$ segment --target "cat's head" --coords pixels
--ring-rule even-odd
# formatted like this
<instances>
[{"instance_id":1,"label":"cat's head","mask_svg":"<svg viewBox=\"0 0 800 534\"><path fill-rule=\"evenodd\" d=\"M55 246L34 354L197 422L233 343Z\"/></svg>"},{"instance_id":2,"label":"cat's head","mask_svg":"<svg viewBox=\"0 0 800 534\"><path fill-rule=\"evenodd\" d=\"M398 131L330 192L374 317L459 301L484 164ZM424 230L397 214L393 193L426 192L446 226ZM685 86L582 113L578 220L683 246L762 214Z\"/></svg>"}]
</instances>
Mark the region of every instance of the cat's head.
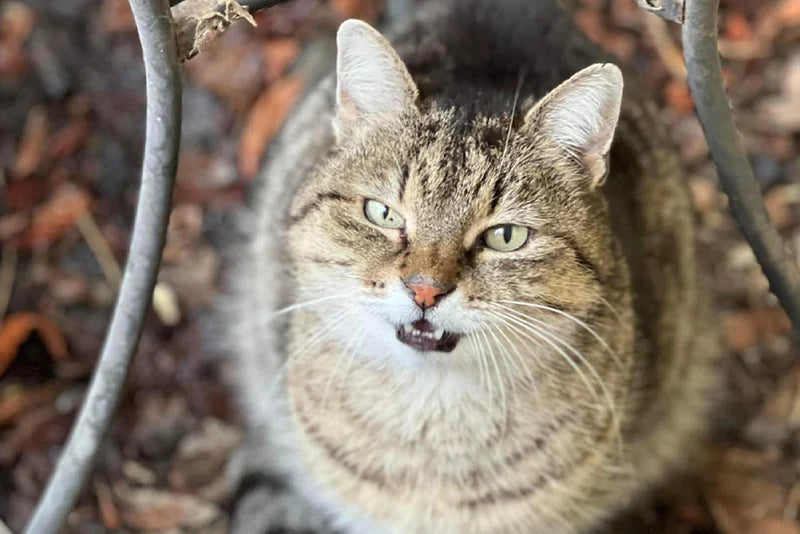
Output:
<instances>
[{"instance_id":1,"label":"cat's head","mask_svg":"<svg viewBox=\"0 0 800 534\"><path fill-rule=\"evenodd\" d=\"M533 346L547 351L585 336L590 313L607 304L605 288L618 269L601 187L607 173L608 155L619 116L623 83L618 67L601 63L579 72L537 102L518 102L510 86L507 115L467 117L462 112L425 102L402 61L385 38L363 22L347 21L339 30L334 150L292 205L288 241L296 274L298 304L318 313L324 331L316 334L340 339L350 352L410 365L427 362L482 365L475 354L491 351L515 351L523 358Z\"/></svg>"}]
</instances>

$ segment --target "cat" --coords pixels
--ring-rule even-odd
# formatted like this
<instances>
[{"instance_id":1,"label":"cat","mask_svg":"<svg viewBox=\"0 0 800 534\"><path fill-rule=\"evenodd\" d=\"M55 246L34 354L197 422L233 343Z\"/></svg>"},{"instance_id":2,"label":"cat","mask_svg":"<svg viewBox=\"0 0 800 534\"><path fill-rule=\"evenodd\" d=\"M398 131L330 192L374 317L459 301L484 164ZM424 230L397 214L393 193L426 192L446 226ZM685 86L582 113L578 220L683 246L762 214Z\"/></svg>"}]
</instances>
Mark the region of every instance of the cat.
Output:
<instances>
[{"instance_id":1,"label":"cat","mask_svg":"<svg viewBox=\"0 0 800 534\"><path fill-rule=\"evenodd\" d=\"M692 214L683 169L652 104L628 77L576 29L554 0L453 1L428 3L416 19L395 30L394 45L363 21L347 20L338 30L336 70L308 92L271 148L250 209L241 219L246 241L237 248L233 290L225 316L249 438L238 460L242 483L231 528L234 533L455 534L574 534L596 529L670 473L687 465L686 454L702 442L714 346L698 289Z\"/></svg>"}]
</instances>

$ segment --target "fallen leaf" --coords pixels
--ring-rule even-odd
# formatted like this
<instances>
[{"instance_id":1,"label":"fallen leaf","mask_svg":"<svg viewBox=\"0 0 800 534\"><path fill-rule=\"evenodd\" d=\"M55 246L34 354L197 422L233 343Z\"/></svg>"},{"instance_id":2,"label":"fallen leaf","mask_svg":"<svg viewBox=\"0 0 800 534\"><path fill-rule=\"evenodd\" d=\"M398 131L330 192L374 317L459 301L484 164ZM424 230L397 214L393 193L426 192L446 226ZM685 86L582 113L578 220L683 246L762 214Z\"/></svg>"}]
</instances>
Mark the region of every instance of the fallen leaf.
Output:
<instances>
[{"instance_id":1,"label":"fallen leaf","mask_svg":"<svg viewBox=\"0 0 800 534\"><path fill-rule=\"evenodd\" d=\"M777 9L777 19L782 26L793 26L800 25L800 0L785 0L780 3Z\"/></svg>"},{"instance_id":2,"label":"fallen leaf","mask_svg":"<svg viewBox=\"0 0 800 534\"><path fill-rule=\"evenodd\" d=\"M186 63L186 67L193 81L227 102L231 108L240 113L248 108L262 87L262 61L257 54L252 54L252 42L240 42L236 40L241 30L238 26L234 26L223 35L214 46L209 48L192 60Z\"/></svg>"},{"instance_id":3,"label":"fallen leaf","mask_svg":"<svg viewBox=\"0 0 800 534\"><path fill-rule=\"evenodd\" d=\"M249 179L255 176L265 149L278 131L289 111L299 95L303 82L299 76L290 76L280 80L262 92L251 109L241 135L239 149L239 171L242 176Z\"/></svg>"},{"instance_id":4,"label":"fallen leaf","mask_svg":"<svg viewBox=\"0 0 800 534\"><path fill-rule=\"evenodd\" d=\"M118 510L114 501L113 495L108 485L99 476L93 481L93 485L98 502L98 506L103 523L107 529L115 531L121 529L121 522Z\"/></svg>"},{"instance_id":5,"label":"fallen leaf","mask_svg":"<svg viewBox=\"0 0 800 534\"><path fill-rule=\"evenodd\" d=\"M47 115L43 106L34 106L28 113L23 131L17 148L16 159L14 165L14 174L19 178L26 177L35 172L42 162L47 146L46 142L48 137L49 125Z\"/></svg>"},{"instance_id":6,"label":"fallen leaf","mask_svg":"<svg viewBox=\"0 0 800 534\"><path fill-rule=\"evenodd\" d=\"M727 348L734 352L742 352L756 345L763 340L780 335L787 335L791 330L791 324L783 309L776 307L755 310L731 312L724 315L722 320L724 341Z\"/></svg>"},{"instance_id":7,"label":"fallen leaf","mask_svg":"<svg viewBox=\"0 0 800 534\"><path fill-rule=\"evenodd\" d=\"M0 377L14 360L21 344L35 331L39 334L51 357L56 360L65 360L68 356L66 343L59 329L52 321L41 315L31 312L23 312L7 316L0 326Z\"/></svg>"},{"instance_id":8,"label":"fallen leaf","mask_svg":"<svg viewBox=\"0 0 800 534\"><path fill-rule=\"evenodd\" d=\"M681 114L687 114L693 112L694 108L694 102L685 79L671 79L664 88L664 97L667 104L676 111Z\"/></svg>"},{"instance_id":9,"label":"fallen leaf","mask_svg":"<svg viewBox=\"0 0 800 534\"><path fill-rule=\"evenodd\" d=\"M183 439L178 448L178 452L168 476L169 483L175 489L187 491L207 485L215 481L224 471L224 467L234 449L241 443L241 431L216 419L210 418L204 420L200 428Z\"/></svg>"},{"instance_id":10,"label":"fallen leaf","mask_svg":"<svg viewBox=\"0 0 800 534\"><path fill-rule=\"evenodd\" d=\"M54 360L67 360L67 344L57 326L49 319L36 313L28 312L23 312L10 315L0 325L0 377L14 359L21 344L35 331L39 334Z\"/></svg>"},{"instance_id":11,"label":"fallen leaf","mask_svg":"<svg viewBox=\"0 0 800 534\"><path fill-rule=\"evenodd\" d=\"M734 11L729 13L725 18L724 24L725 28L724 32L726 37L733 41L740 41L751 40L753 37L753 30L748 20L741 12Z\"/></svg>"},{"instance_id":12,"label":"fallen leaf","mask_svg":"<svg viewBox=\"0 0 800 534\"><path fill-rule=\"evenodd\" d=\"M220 515L220 511L215 505L188 495L146 488L130 488L118 483L114 488L114 492L119 502L122 523L127 527L142 530L165 530L182 527L196 528L208 525Z\"/></svg>"},{"instance_id":13,"label":"fallen leaf","mask_svg":"<svg viewBox=\"0 0 800 534\"><path fill-rule=\"evenodd\" d=\"M23 44L33 29L35 21L35 15L32 9L23 2L15 1L8 1L2 8L2 12L0 12L0 34L5 45L9 45L14 44L18 45Z\"/></svg>"},{"instance_id":14,"label":"fallen leaf","mask_svg":"<svg viewBox=\"0 0 800 534\"><path fill-rule=\"evenodd\" d=\"M88 210L90 203L90 196L84 191L70 186L66 186L56 191L46 203L34 211L30 227L26 237L27 244L33 247L37 247L52 241L62 234L65 230L73 226L80 216Z\"/></svg>"},{"instance_id":15,"label":"fallen leaf","mask_svg":"<svg viewBox=\"0 0 800 534\"><path fill-rule=\"evenodd\" d=\"M132 12L128 0L105 0L102 4L101 20L106 31L110 33L122 33L135 31L136 27Z\"/></svg>"},{"instance_id":16,"label":"fallen leaf","mask_svg":"<svg viewBox=\"0 0 800 534\"><path fill-rule=\"evenodd\" d=\"M0 390L0 426L8 425L19 415L23 413L28 414L37 407L51 402L61 393L65 390L68 384L56 381L51 382L38 386L26 386L24 387L17 385Z\"/></svg>"},{"instance_id":17,"label":"fallen leaf","mask_svg":"<svg viewBox=\"0 0 800 534\"><path fill-rule=\"evenodd\" d=\"M78 148L83 144L89 132L89 125L87 121L78 119L80 120L74 120L55 134L49 143L50 147L50 153L53 157L60 158L64 158L73 155Z\"/></svg>"}]
</instances>

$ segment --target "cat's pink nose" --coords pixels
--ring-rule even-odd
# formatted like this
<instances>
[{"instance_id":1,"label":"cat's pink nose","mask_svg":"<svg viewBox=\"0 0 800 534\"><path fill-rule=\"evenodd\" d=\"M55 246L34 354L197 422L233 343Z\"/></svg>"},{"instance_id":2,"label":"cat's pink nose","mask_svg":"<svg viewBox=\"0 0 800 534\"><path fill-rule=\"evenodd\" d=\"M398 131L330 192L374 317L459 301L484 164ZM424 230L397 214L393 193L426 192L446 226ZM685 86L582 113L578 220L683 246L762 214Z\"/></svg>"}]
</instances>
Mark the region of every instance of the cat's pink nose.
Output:
<instances>
[{"instance_id":1,"label":"cat's pink nose","mask_svg":"<svg viewBox=\"0 0 800 534\"><path fill-rule=\"evenodd\" d=\"M423 309L433 307L436 303L436 298L445 293L445 291L436 286L425 284L408 284L409 289L413 292L415 303L423 308Z\"/></svg>"},{"instance_id":2,"label":"cat's pink nose","mask_svg":"<svg viewBox=\"0 0 800 534\"><path fill-rule=\"evenodd\" d=\"M411 292L415 302L419 306L424 310L432 307L436 305L437 301L454 289L454 285L441 283L431 277L418 274L414 274L403 280L404 284Z\"/></svg>"}]
</instances>

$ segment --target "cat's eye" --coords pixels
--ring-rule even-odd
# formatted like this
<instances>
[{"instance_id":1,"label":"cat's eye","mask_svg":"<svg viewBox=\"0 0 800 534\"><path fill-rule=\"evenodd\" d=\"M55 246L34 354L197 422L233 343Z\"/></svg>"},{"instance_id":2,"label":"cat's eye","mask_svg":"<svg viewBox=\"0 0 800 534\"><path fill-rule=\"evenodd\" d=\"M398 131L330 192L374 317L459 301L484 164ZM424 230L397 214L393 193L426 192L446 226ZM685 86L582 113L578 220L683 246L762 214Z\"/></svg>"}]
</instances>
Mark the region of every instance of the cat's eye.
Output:
<instances>
[{"instance_id":1,"label":"cat's eye","mask_svg":"<svg viewBox=\"0 0 800 534\"><path fill-rule=\"evenodd\" d=\"M487 247L500 252L509 252L514 251L522 247L528 239L529 233L529 229L523 226L508 224L493 227L486 231L484 235L484 241Z\"/></svg>"},{"instance_id":2,"label":"cat's eye","mask_svg":"<svg viewBox=\"0 0 800 534\"><path fill-rule=\"evenodd\" d=\"M405 223L404 219L393 209L386 205L375 200L366 200L364 207L365 214L368 220L379 227L390 229L398 229L403 227Z\"/></svg>"}]
</instances>

